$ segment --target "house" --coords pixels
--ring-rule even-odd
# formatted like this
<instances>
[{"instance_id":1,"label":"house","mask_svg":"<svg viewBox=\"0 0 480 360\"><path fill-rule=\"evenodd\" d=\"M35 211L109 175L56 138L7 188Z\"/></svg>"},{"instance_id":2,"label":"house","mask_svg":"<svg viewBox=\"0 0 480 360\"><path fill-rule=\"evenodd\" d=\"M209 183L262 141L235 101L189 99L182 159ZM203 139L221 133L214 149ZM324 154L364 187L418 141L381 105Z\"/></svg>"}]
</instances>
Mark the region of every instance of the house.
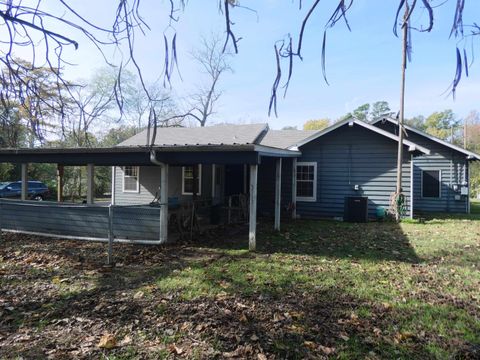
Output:
<instances>
[{"instance_id":1,"label":"house","mask_svg":"<svg viewBox=\"0 0 480 360\"><path fill-rule=\"evenodd\" d=\"M375 218L378 212L389 208L391 196L395 191L398 141L398 130L393 119L384 119L371 124L355 119L346 119L320 131L272 130L265 124L239 125L219 125L200 128L157 128L156 132L145 130L115 147L106 148L72 149L68 148L6 149L0 150L0 162L22 163L22 200L28 195L28 163L54 163L59 165L58 185L61 189L61 169L65 166L87 166L87 204L82 210L61 204L29 204L24 201L20 204L0 202L0 212L8 206L10 210L6 217L1 215L2 228L16 231L64 236L77 223L77 237L90 238L103 237L109 228L108 238L122 240L153 238L156 243L165 243L168 239L170 205L204 200L212 204L225 204L232 195L243 194L248 198L249 248L255 249L257 214L274 218L274 229L279 229L282 216L301 218L344 217ZM480 159L478 155L407 126L404 140L402 188L405 198L404 217L426 212L469 212L469 163ZM101 209L93 204L94 172L95 166L112 166L112 203L115 210ZM31 214L20 222L8 214L16 212ZM155 198L160 200L158 210L148 206ZM138 214L151 213L148 217Z\"/></svg>"},{"instance_id":2,"label":"house","mask_svg":"<svg viewBox=\"0 0 480 360\"><path fill-rule=\"evenodd\" d=\"M389 208L391 194L395 191L398 138L394 123L389 119L372 124L353 119L339 122L322 131L272 130L265 124L241 125L219 125L201 128L158 128L154 145L162 148L177 149L187 146L217 146L224 147L253 145L280 151L297 151L296 155L282 158L281 167L281 211L285 213L288 207L295 208L296 216L302 218L343 217L345 212L345 198L350 197L364 197L368 199L368 217L375 218L378 207ZM468 161L478 160L480 156L408 127L404 142L403 189L406 199L406 217L421 212L448 212L465 213L469 211L468 181ZM169 197L181 202L192 200L194 187L198 199L210 199L222 204L229 195L249 192L249 167L244 164L217 164L212 160L200 161L174 165L169 168ZM159 188L160 168L148 166L132 167L121 167L115 166L112 201L116 204L140 204L152 201ZM275 215L275 180L278 157L260 156L258 175L258 193L257 209L260 215ZM132 147L145 145L147 141L147 129L122 143L118 147ZM296 192L292 194L292 188L296 188Z\"/></svg>"}]
</instances>

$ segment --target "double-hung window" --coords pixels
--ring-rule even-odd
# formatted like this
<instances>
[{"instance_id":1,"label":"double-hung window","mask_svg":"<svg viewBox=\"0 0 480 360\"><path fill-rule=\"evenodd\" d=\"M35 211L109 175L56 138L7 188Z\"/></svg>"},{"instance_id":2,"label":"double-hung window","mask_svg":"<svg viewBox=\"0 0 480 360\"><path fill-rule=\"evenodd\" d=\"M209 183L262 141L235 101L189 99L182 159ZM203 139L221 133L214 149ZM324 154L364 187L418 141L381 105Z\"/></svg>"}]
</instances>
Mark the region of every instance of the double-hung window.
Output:
<instances>
[{"instance_id":1,"label":"double-hung window","mask_svg":"<svg viewBox=\"0 0 480 360\"><path fill-rule=\"evenodd\" d=\"M422 170L422 198L441 198L441 170Z\"/></svg>"},{"instance_id":2,"label":"double-hung window","mask_svg":"<svg viewBox=\"0 0 480 360\"><path fill-rule=\"evenodd\" d=\"M196 170L196 183L194 177L194 166L186 166L182 167L182 195L193 195L194 189L197 196L201 194L201 172L202 168L201 165L197 165Z\"/></svg>"},{"instance_id":3,"label":"double-hung window","mask_svg":"<svg viewBox=\"0 0 480 360\"><path fill-rule=\"evenodd\" d=\"M317 162L298 162L296 168L296 197L297 201L316 201L317 185Z\"/></svg>"},{"instance_id":4,"label":"double-hung window","mask_svg":"<svg viewBox=\"0 0 480 360\"><path fill-rule=\"evenodd\" d=\"M139 167L137 166L124 166L123 169L123 192L139 192Z\"/></svg>"}]
</instances>

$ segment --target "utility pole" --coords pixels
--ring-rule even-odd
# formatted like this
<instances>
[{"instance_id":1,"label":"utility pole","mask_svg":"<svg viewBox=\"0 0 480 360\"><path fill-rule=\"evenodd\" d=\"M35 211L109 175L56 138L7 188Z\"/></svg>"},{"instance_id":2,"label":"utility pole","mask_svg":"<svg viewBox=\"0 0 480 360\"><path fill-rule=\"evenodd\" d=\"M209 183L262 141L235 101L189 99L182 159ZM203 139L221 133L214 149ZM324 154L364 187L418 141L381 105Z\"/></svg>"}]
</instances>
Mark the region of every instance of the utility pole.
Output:
<instances>
[{"instance_id":1,"label":"utility pole","mask_svg":"<svg viewBox=\"0 0 480 360\"><path fill-rule=\"evenodd\" d=\"M407 58L408 34L408 18L409 12L408 1L405 4L405 9L404 20L402 26L403 30L402 47L402 59L401 82L400 107L398 122L398 138L397 177L395 200L395 217L397 222L401 220L401 215L399 207L399 202L402 191L402 177L403 155L403 145L404 131L403 124L404 122L405 94L406 66Z\"/></svg>"},{"instance_id":2,"label":"utility pole","mask_svg":"<svg viewBox=\"0 0 480 360\"><path fill-rule=\"evenodd\" d=\"M467 117L464 118L463 129L463 138L464 146L463 144L464 149L467 149Z\"/></svg>"}]
</instances>

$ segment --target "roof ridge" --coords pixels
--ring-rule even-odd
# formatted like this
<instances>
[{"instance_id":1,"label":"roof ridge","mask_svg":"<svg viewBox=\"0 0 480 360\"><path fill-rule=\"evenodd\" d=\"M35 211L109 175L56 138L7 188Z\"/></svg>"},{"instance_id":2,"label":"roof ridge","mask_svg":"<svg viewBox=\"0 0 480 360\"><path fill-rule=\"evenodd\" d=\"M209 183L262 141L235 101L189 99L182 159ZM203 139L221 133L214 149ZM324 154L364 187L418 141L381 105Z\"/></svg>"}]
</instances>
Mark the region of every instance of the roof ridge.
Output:
<instances>
[{"instance_id":1,"label":"roof ridge","mask_svg":"<svg viewBox=\"0 0 480 360\"><path fill-rule=\"evenodd\" d=\"M404 123L403 125L407 130L412 131L431 140L462 153L471 157L475 158L476 160L480 160L480 155L472 151L465 149L450 142L439 138L433 135L431 135L421 130L409 125ZM372 127L380 121L384 122L386 120L397 126L397 122L395 119L388 117L383 117L378 119L371 123Z\"/></svg>"}]
</instances>

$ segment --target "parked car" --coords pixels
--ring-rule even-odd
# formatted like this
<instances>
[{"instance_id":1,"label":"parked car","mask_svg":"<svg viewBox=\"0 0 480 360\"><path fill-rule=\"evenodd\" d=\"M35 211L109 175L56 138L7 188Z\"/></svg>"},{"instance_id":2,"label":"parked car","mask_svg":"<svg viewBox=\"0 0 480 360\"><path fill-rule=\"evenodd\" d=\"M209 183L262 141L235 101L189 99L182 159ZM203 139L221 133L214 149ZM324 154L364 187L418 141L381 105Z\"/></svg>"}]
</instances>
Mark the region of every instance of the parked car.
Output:
<instances>
[{"instance_id":1,"label":"parked car","mask_svg":"<svg viewBox=\"0 0 480 360\"><path fill-rule=\"evenodd\" d=\"M43 183L39 181L28 181L28 198L32 200L42 201L50 195L50 192L47 186ZM21 198L21 188L22 184L20 180L15 182L0 182L0 198Z\"/></svg>"}]
</instances>

